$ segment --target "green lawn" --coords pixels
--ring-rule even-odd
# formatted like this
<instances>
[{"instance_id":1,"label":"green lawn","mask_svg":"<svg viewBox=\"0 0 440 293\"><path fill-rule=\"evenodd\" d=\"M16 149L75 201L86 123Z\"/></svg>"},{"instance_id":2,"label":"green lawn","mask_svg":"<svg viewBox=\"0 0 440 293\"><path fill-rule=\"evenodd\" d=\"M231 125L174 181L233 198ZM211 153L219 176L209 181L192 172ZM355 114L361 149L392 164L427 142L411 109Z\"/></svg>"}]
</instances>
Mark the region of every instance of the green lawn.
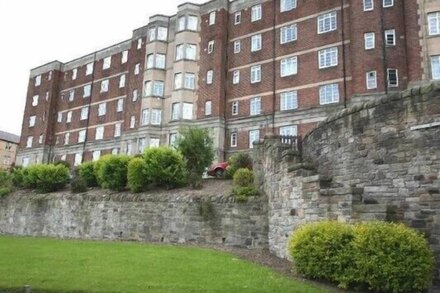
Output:
<instances>
[{"instance_id":1,"label":"green lawn","mask_svg":"<svg viewBox=\"0 0 440 293\"><path fill-rule=\"evenodd\" d=\"M232 255L216 251L191 247L181 247L135 243L80 241L68 241L40 238L24 238L0 236L0 293L6 289L14 290L22 288L24 284L30 285L34 292L299 292L326 292L325 290L316 288L308 284L286 278L267 268L239 259Z\"/></svg>"}]
</instances>

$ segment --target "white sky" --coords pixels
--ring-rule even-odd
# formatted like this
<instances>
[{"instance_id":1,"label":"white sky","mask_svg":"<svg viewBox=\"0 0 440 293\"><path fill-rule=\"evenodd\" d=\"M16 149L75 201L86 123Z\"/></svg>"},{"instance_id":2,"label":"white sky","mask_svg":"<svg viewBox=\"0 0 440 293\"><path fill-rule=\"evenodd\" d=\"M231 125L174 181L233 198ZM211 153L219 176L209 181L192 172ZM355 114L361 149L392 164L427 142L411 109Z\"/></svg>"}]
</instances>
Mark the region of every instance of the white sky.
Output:
<instances>
[{"instance_id":1,"label":"white sky","mask_svg":"<svg viewBox=\"0 0 440 293\"><path fill-rule=\"evenodd\" d=\"M55 60L66 62L130 38L133 30L148 23L148 17L155 14L171 15L176 13L178 5L185 2L202 3L207 0L162 0L158 1L146 0L80 0L70 1L48 0L0 0L0 130L14 133L20 135L29 75L31 69Z\"/></svg>"}]
</instances>

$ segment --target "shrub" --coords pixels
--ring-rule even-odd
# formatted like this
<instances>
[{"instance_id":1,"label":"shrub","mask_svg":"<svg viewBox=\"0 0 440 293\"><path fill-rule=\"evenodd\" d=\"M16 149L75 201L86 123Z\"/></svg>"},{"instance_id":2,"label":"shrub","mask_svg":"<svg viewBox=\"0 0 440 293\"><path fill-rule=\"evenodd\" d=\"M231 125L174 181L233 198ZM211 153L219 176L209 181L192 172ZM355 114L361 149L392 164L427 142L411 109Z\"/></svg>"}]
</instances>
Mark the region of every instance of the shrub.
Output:
<instances>
[{"instance_id":1,"label":"shrub","mask_svg":"<svg viewBox=\"0 0 440 293\"><path fill-rule=\"evenodd\" d=\"M422 235L402 224L380 222L364 223L356 226L356 236L354 242L354 246L356 253L357 279L363 283L367 284L369 288L376 291L393 292L420 292L429 287L434 266L434 261L432 253L426 241Z\"/></svg>"},{"instance_id":2,"label":"shrub","mask_svg":"<svg viewBox=\"0 0 440 293\"><path fill-rule=\"evenodd\" d=\"M247 201L248 197L260 195L257 189L253 186L247 186L245 187L234 187L233 189L233 193L238 203L239 202L245 202Z\"/></svg>"},{"instance_id":3,"label":"shrub","mask_svg":"<svg viewBox=\"0 0 440 293\"><path fill-rule=\"evenodd\" d=\"M101 170L101 169L104 164L112 155L104 155L99 158L99 160L94 163L94 172L97 183L98 186L102 186L103 184L101 176L100 178Z\"/></svg>"},{"instance_id":4,"label":"shrub","mask_svg":"<svg viewBox=\"0 0 440 293\"><path fill-rule=\"evenodd\" d=\"M34 165L24 169L23 172L23 179L25 187L36 188L38 192L46 193L56 191L62 189L69 182L70 176L69 169L63 165L43 164Z\"/></svg>"},{"instance_id":5,"label":"shrub","mask_svg":"<svg viewBox=\"0 0 440 293\"><path fill-rule=\"evenodd\" d=\"M432 253L425 239L415 231L403 225L383 222L375 222L352 225L326 221L322 222L307 224L297 230L292 236L289 243L289 251L293 259L297 271L309 277L323 279L339 283L340 287L347 287L351 285L379 292L420 292L429 287L434 266L434 261Z\"/></svg>"},{"instance_id":6,"label":"shrub","mask_svg":"<svg viewBox=\"0 0 440 293\"><path fill-rule=\"evenodd\" d=\"M5 187L10 185L11 183L11 176L7 171L1 170L0 170L0 187Z\"/></svg>"},{"instance_id":7,"label":"shrub","mask_svg":"<svg viewBox=\"0 0 440 293\"><path fill-rule=\"evenodd\" d=\"M145 161L141 158L133 158L128 165L128 174L127 172L128 186L131 191L137 193L143 191L149 183L147 179L146 171L147 167Z\"/></svg>"},{"instance_id":8,"label":"shrub","mask_svg":"<svg viewBox=\"0 0 440 293\"><path fill-rule=\"evenodd\" d=\"M0 187L0 198L5 196L12 192L12 189L9 187Z\"/></svg>"},{"instance_id":9,"label":"shrub","mask_svg":"<svg viewBox=\"0 0 440 293\"><path fill-rule=\"evenodd\" d=\"M165 147L159 147L157 148L151 148L146 150L144 154L145 163L147 167L146 170L147 180L157 186L161 186L170 189L186 184L187 173L186 172L186 164L182 155L178 152L172 149Z\"/></svg>"},{"instance_id":10,"label":"shrub","mask_svg":"<svg viewBox=\"0 0 440 293\"><path fill-rule=\"evenodd\" d=\"M60 160L60 161L55 162L54 165L60 165L64 166L69 169L71 168L71 166L69 162Z\"/></svg>"},{"instance_id":11,"label":"shrub","mask_svg":"<svg viewBox=\"0 0 440 293\"><path fill-rule=\"evenodd\" d=\"M214 154L213 141L207 129L193 128L186 128L179 131L179 136L176 143L178 152L179 150L188 163L187 168L189 175L189 181L193 187L197 187L201 185L202 175L206 168L210 166L214 158Z\"/></svg>"},{"instance_id":12,"label":"shrub","mask_svg":"<svg viewBox=\"0 0 440 293\"><path fill-rule=\"evenodd\" d=\"M102 160L98 170L98 177L101 181L101 188L107 188L111 190L122 191L126 187L127 183L127 174L128 164L130 160L129 156L123 155L111 155Z\"/></svg>"},{"instance_id":13,"label":"shrub","mask_svg":"<svg viewBox=\"0 0 440 293\"><path fill-rule=\"evenodd\" d=\"M87 185L85 181L81 176L78 176L74 178L71 183L71 192L74 193L82 193L87 191Z\"/></svg>"},{"instance_id":14,"label":"shrub","mask_svg":"<svg viewBox=\"0 0 440 293\"><path fill-rule=\"evenodd\" d=\"M21 188L22 187L24 187L24 178L23 171L24 169L20 167L14 167L11 171L11 178L13 186Z\"/></svg>"},{"instance_id":15,"label":"shrub","mask_svg":"<svg viewBox=\"0 0 440 293\"><path fill-rule=\"evenodd\" d=\"M245 168L252 170L252 159L250 155L247 153L241 152L233 155L228 159L228 167L226 170L226 178L232 179L235 173L238 169Z\"/></svg>"},{"instance_id":16,"label":"shrub","mask_svg":"<svg viewBox=\"0 0 440 293\"><path fill-rule=\"evenodd\" d=\"M294 232L289 244L289 251L294 261L295 267L298 272L308 277L327 280L339 283L341 287L347 287L348 283L353 279L352 267L353 257L352 241L354 237L354 231L352 226L330 221L325 221L304 225Z\"/></svg>"},{"instance_id":17,"label":"shrub","mask_svg":"<svg viewBox=\"0 0 440 293\"><path fill-rule=\"evenodd\" d=\"M85 183L87 187L94 187L98 185L95 173L95 162L90 161L88 162L82 163L78 168L78 174L84 182Z\"/></svg>"},{"instance_id":18,"label":"shrub","mask_svg":"<svg viewBox=\"0 0 440 293\"><path fill-rule=\"evenodd\" d=\"M258 190L254 187L254 176L253 171L245 168L239 168L235 173L233 179L233 194L238 202L243 202L247 201L247 198L251 196L255 196L259 194Z\"/></svg>"}]
</instances>

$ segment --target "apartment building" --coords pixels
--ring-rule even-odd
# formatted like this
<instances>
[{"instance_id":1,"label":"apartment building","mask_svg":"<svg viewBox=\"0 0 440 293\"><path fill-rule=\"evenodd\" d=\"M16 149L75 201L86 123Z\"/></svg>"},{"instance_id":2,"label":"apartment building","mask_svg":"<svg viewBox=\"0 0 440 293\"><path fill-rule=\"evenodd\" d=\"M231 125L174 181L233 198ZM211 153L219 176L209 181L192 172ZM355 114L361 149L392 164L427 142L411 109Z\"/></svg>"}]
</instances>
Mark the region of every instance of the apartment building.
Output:
<instances>
[{"instance_id":1,"label":"apartment building","mask_svg":"<svg viewBox=\"0 0 440 293\"><path fill-rule=\"evenodd\" d=\"M15 159L18 146L18 145L20 141L20 137L16 135L7 132L1 131L0 132L0 170L3 169L8 169L12 167L15 163Z\"/></svg>"},{"instance_id":2,"label":"apartment building","mask_svg":"<svg viewBox=\"0 0 440 293\"><path fill-rule=\"evenodd\" d=\"M432 0L403 1L399 0L322 0L318 1L298 0L214 0L203 4L185 3L177 7L177 13L171 16L157 15L151 17L146 25L133 31L132 39L66 63L55 61L31 70L19 152L17 162L26 165L31 163L64 160L76 165L85 160L97 160L102 154L115 153L137 154L148 147L173 144L180 127L198 127L209 128L214 139L218 161L234 152L248 149L267 133L279 133L285 135L305 135L332 112L343 108L350 104L377 98L390 92L405 89L409 86L440 78L440 3Z\"/></svg>"}]
</instances>

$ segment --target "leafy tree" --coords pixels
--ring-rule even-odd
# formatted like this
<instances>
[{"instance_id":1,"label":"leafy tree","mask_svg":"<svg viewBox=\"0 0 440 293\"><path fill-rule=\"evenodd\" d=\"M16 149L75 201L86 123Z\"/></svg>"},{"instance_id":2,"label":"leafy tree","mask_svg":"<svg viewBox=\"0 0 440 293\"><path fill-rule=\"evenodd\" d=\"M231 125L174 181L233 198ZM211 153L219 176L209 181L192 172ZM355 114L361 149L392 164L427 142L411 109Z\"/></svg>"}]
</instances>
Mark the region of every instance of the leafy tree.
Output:
<instances>
[{"instance_id":1,"label":"leafy tree","mask_svg":"<svg viewBox=\"0 0 440 293\"><path fill-rule=\"evenodd\" d=\"M210 166L214 158L213 140L209 134L208 129L192 128L185 128L179 131L179 136L176 143L177 150L179 150L187 161L187 168L189 176L189 180L193 188L200 187L202 175L206 168Z\"/></svg>"}]
</instances>

